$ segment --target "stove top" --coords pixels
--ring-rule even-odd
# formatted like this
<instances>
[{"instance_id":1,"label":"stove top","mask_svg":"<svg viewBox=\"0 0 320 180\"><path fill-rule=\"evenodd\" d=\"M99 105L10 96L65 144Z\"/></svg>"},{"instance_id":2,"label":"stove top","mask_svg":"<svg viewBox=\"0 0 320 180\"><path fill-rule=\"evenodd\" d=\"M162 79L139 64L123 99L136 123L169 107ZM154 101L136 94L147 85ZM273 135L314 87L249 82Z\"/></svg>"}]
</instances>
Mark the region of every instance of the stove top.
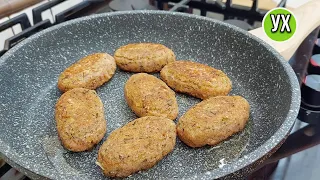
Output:
<instances>
[{"instance_id":1,"label":"stove top","mask_svg":"<svg viewBox=\"0 0 320 180\"><path fill-rule=\"evenodd\" d=\"M234 25L246 30L250 30L261 26L262 19L267 10L262 10L258 8L258 0L254 0L251 7L236 5L232 4L232 0L226 0L225 3L219 0L214 1L198 0L119 0L107 1L103 0L87 1L82 1L75 5L63 11L53 15L54 23L47 19L42 19L42 13L60 4L64 1L62 0L56 0L44 3L32 9L32 19L29 20L27 14L23 13L0 24L0 32L9 29L18 24L20 24L22 31L7 39L4 44L4 49L0 51L0 56L17 44L32 35L42 30L60 23L76 18L92 14L123 10L139 10L143 9L173 11L188 13L211 17ZM264 164L257 168L257 171L247 178L252 179L259 177L266 172L273 172L280 159L287 157L298 152L320 144L320 127L314 124L308 124L302 128L297 126L296 130L292 133L280 149L267 160ZM317 28L305 39L289 62L301 83L307 73L307 69L310 59L313 54L320 54L320 48L315 47L315 41L319 35L319 28ZM0 160L0 179L29 179L14 169L9 165ZM277 6L283 8L286 4L286 0L280 0ZM301 119L308 122L308 119ZM298 124L302 122L298 121Z\"/></svg>"}]
</instances>

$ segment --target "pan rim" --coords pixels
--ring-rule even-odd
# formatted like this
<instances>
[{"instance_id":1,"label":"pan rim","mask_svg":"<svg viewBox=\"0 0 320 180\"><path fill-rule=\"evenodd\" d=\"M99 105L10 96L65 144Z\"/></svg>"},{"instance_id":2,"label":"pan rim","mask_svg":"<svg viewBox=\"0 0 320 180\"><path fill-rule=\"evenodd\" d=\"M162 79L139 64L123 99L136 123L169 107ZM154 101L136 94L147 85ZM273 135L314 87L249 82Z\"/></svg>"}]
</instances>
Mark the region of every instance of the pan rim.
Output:
<instances>
[{"instance_id":1,"label":"pan rim","mask_svg":"<svg viewBox=\"0 0 320 180\"><path fill-rule=\"evenodd\" d=\"M279 128L270 138L257 148L243 157L239 158L235 161L222 167L223 168L216 169L182 178L187 179L201 178L202 179L208 179L224 177L230 173L234 173L254 163L266 155L284 140L288 135L295 122L296 118L298 115L300 104L300 86L297 78L292 68L289 64L275 49L265 42L257 37L246 31L233 25L228 24L224 22L207 17L184 13L158 10L136 10L132 11L125 11L111 12L92 15L70 20L57 25L55 25L39 32L31 36L9 50L0 58L0 67L18 50L25 45L36 40L41 36L60 28L85 21L102 17L107 17L131 14L147 14L172 15L207 21L219 24L234 30L258 42L275 56L283 67L291 86L291 98L290 109L287 114L287 116ZM15 164L31 172L44 177L50 178L53 176L51 175L43 173L39 173L39 169L30 168L26 168L20 164L24 164L13 152L6 150L11 148L0 139L0 155L3 156L10 161L15 168ZM59 177L60 175L56 173L55 177Z\"/></svg>"}]
</instances>

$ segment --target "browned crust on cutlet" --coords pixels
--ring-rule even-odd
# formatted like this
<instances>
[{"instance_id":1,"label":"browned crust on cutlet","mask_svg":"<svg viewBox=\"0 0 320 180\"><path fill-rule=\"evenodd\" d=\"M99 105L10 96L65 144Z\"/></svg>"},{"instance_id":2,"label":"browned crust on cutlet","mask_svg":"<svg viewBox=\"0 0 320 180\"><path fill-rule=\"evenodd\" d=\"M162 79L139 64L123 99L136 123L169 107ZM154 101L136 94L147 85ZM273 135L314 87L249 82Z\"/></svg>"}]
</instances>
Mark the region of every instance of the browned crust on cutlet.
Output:
<instances>
[{"instance_id":1,"label":"browned crust on cutlet","mask_svg":"<svg viewBox=\"0 0 320 180\"><path fill-rule=\"evenodd\" d=\"M176 142L176 127L173 121L167 118L150 116L146 116L132 121L120 128L113 131L108 138L99 149L97 163L102 169L105 175L111 177L126 177L139 171L151 168L167 155L173 150Z\"/></svg>"},{"instance_id":2,"label":"browned crust on cutlet","mask_svg":"<svg viewBox=\"0 0 320 180\"><path fill-rule=\"evenodd\" d=\"M161 44L149 43L133 43L122 46L115 51L114 56L117 66L121 69L125 71L134 72L148 72L146 73L154 72L158 72L167 64L171 62L175 61L175 55L173 51L165 46Z\"/></svg>"},{"instance_id":3,"label":"browned crust on cutlet","mask_svg":"<svg viewBox=\"0 0 320 180\"><path fill-rule=\"evenodd\" d=\"M124 92L126 101L132 110L138 117L149 116L156 116L165 117L173 120L177 117L178 113L178 104L176 99L175 92L168 87L164 82L152 75L144 73L137 73L139 74L132 75L126 83L125 85Z\"/></svg>"},{"instance_id":4,"label":"browned crust on cutlet","mask_svg":"<svg viewBox=\"0 0 320 180\"><path fill-rule=\"evenodd\" d=\"M104 136L106 132L106 121L104 113L104 108L102 102L94 90L92 90L81 88L76 88L71 90L64 93L58 100L55 107L55 117L58 135L62 143L65 148L71 151L77 152L89 150L93 148L93 146L100 142Z\"/></svg>"},{"instance_id":5,"label":"browned crust on cutlet","mask_svg":"<svg viewBox=\"0 0 320 180\"><path fill-rule=\"evenodd\" d=\"M240 96L217 96L205 100L197 104L187 111L179 120L177 126L177 133L180 139L186 144L191 147L201 147L207 145L215 145L231 136L236 133L243 130L249 118L249 114L250 108L249 104L246 99Z\"/></svg>"},{"instance_id":6,"label":"browned crust on cutlet","mask_svg":"<svg viewBox=\"0 0 320 180\"><path fill-rule=\"evenodd\" d=\"M113 57L106 53L95 53L85 57L81 59L64 70L60 75L58 79L58 88L63 92L67 91L74 88L84 88L93 90L99 87L112 78L114 74L116 69L116 65L115 61Z\"/></svg>"},{"instance_id":7,"label":"browned crust on cutlet","mask_svg":"<svg viewBox=\"0 0 320 180\"><path fill-rule=\"evenodd\" d=\"M231 91L232 85L231 81L225 73L220 70L214 68L207 65L195 62L182 60L170 63L163 68L160 73L161 79L170 87L174 90L178 92L185 93L198 98L202 99L206 99L210 97L227 95Z\"/></svg>"}]
</instances>

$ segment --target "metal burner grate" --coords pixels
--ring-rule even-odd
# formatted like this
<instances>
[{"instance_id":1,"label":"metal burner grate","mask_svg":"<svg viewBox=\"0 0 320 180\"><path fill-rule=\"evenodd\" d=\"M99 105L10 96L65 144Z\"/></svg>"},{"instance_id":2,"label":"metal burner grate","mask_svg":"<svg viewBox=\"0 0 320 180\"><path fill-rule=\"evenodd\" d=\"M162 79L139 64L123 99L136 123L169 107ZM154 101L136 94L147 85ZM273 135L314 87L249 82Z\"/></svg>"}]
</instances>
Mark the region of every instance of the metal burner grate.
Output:
<instances>
[{"instance_id":1,"label":"metal burner grate","mask_svg":"<svg viewBox=\"0 0 320 180\"><path fill-rule=\"evenodd\" d=\"M7 51L20 42L26 38L42 30L65 21L80 17L91 14L100 7L107 5L108 1L101 0L89 1L82 1L66 10L62 11L54 16L55 22L51 23L49 19L43 20L41 16L43 12L54 7L55 6L65 1L66 0L57 0L53 1L50 1L35 8L32 11L33 18L32 19L34 24L32 27L26 13L24 13L11 19L0 24L0 32L13 27L18 24L21 25L22 32L18 33L6 40L4 45L4 49L0 51L0 57Z\"/></svg>"},{"instance_id":2,"label":"metal burner grate","mask_svg":"<svg viewBox=\"0 0 320 180\"><path fill-rule=\"evenodd\" d=\"M169 11L185 11L186 7L198 9L200 10L200 16L206 16L208 11L213 12L224 15L224 20L233 19L246 20L250 25L254 25L254 22L257 21L262 22L264 16L267 10L263 10L258 8L259 0L253 0L251 7L244 6L233 4L232 0L228 0L224 3L220 0L211 1L203 0L181 0L183 1L175 0L157 0L159 9L164 9L165 5L163 4L168 4L174 3L175 5ZM286 0L282 0L278 3L277 7L285 7L286 3Z\"/></svg>"}]
</instances>

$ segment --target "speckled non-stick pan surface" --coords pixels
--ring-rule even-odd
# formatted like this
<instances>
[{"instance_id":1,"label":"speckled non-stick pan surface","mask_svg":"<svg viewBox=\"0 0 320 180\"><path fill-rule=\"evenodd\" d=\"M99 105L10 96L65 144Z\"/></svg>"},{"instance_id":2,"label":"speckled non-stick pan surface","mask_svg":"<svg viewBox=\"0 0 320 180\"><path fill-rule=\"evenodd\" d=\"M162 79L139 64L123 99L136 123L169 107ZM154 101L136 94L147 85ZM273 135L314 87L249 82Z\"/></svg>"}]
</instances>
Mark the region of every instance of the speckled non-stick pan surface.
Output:
<instances>
[{"instance_id":1,"label":"speckled non-stick pan surface","mask_svg":"<svg viewBox=\"0 0 320 180\"><path fill-rule=\"evenodd\" d=\"M63 149L57 137L54 118L54 106L61 93L57 88L57 77L64 69L82 57L91 53L100 52L106 52L112 55L117 48L125 44L135 42L149 42L162 43L174 51L178 59L187 59L206 64L222 70L230 77L233 83L233 89L230 94L240 95L248 99L251 106L250 120L244 131L215 146L195 149L190 148L178 140L175 149L152 169L131 175L128 179L168 179L173 178L184 179L210 179L224 176L250 165L265 155L284 139L294 123L299 108L300 96L299 86L295 74L289 65L278 53L265 43L238 28L207 18L185 14L155 11L136 11L132 12L118 12L91 16L67 22L45 30L25 40L4 55L0 60L0 151L4 158L13 165L34 178L45 177L52 179L105 179L96 163L97 151L101 143L90 152L72 153ZM107 133L104 139L115 129L122 126L136 117L125 102L123 88L126 81L132 74L117 70L111 81L98 88L97 92L104 103L107 122ZM189 108L200 100L181 94L177 94L179 105L179 117Z\"/></svg>"}]
</instances>

